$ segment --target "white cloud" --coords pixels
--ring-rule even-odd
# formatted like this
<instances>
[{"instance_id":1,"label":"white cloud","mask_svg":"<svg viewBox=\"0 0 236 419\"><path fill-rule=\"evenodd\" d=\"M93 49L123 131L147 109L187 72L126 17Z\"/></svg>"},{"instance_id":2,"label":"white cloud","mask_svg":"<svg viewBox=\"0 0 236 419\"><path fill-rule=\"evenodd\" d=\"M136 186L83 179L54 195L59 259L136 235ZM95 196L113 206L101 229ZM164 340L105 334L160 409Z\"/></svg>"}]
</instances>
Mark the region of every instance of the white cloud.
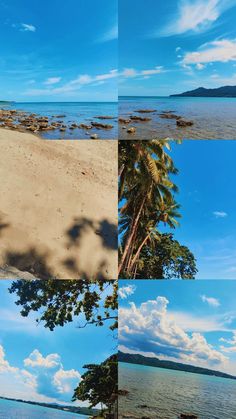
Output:
<instances>
[{"instance_id":1,"label":"white cloud","mask_svg":"<svg viewBox=\"0 0 236 419\"><path fill-rule=\"evenodd\" d=\"M195 64L193 65L201 64L206 63L204 64L215 62L223 62L236 61L236 39L231 40L227 39L223 39L219 40L215 40L206 44L202 45L197 51L191 52L187 52L184 57L182 61L182 65L190 65Z\"/></svg>"},{"instance_id":2,"label":"white cloud","mask_svg":"<svg viewBox=\"0 0 236 419\"><path fill-rule=\"evenodd\" d=\"M161 36L170 36L179 34L183 34L190 31L194 33L202 32L208 30L217 20L221 16L222 12L236 4L235 0L183 0L178 2L178 10L176 14L177 18L176 18L171 22L163 29L155 34Z\"/></svg>"},{"instance_id":3,"label":"white cloud","mask_svg":"<svg viewBox=\"0 0 236 419\"><path fill-rule=\"evenodd\" d=\"M232 339L228 339L222 338L219 339L220 341L226 343L231 346L229 346L227 347L222 345L220 348L223 352L228 353L232 353L236 352L236 331L232 331L233 335Z\"/></svg>"},{"instance_id":4,"label":"white cloud","mask_svg":"<svg viewBox=\"0 0 236 419\"><path fill-rule=\"evenodd\" d=\"M222 211L214 211L213 214L216 218L226 218L228 215L226 212Z\"/></svg>"},{"instance_id":5,"label":"white cloud","mask_svg":"<svg viewBox=\"0 0 236 419\"><path fill-rule=\"evenodd\" d=\"M50 82L48 87L44 89L39 89L37 88L28 90L23 94L30 96L39 95L37 96L51 95L55 95L69 93L73 94L86 85L92 85L107 81L118 77L118 73L117 69L111 69L108 73L100 74L93 76L86 74L79 75L78 77L59 87L50 87Z\"/></svg>"},{"instance_id":6,"label":"white cloud","mask_svg":"<svg viewBox=\"0 0 236 419\"><path fill-rule=\"evenodd\" d=\"M220 305L220 304L219 300L213 297L207 297L206 295L202 295L201 298L202 301L208 304L213 307L219 307Z\"/></svg>"},{"instance_id":7,"label":"white cloud","mask_svg":"<svg viewBox=\"0 0 236 419\"><path fill-rule=\"evenodd\" d=\"M21 26L21 30L23 31L30 32L34 32L36 31L36 27L34 25L30 24L28 24L22 23Z\"/></svg>"},{"instance_id":8,"label":"white cloud","mask_svg":"<svg viewBox=\"0 0 236 419\"><path fill-rule=\"evenodd\" d=\"M102 42L106 42L118 39L118 24L116 23L106 32L105 32L101 38L99 38L97 42L102 43Z\"/></svg>"},{"instance_id":9,"label":"white cloud","mask_svg":"<svg viewBox=\"0 0 236 419\"><path fill-rule=\"evenodd\" d=\"M143 76L147 76L154 75L162 73L166 71L163 67L164 66L155 66L153 69L137 70L133 68L125 68L120 74L121 77L130 78Z\"/></svg>"},{"instance_id":10,"label":"white cloud","mask_svg":"<svg viewBox=\"0 0 236 419\"><path fill-rule=\"evenodd\" d=\"M2 345L0 345L0 373L7 372L17 372L17 368L11 367L9 363L5 358L5 353L4 349Z\"/></svg>"},{"instance_id":11,"label":"white cloud","mask_svg":"<svg viewBox=\"0 0 236 419\"><path fill-rule=\"evenodd\" d=\"M203 64L199 63L197 63L196 68L199 70L203 70L205 67Z\"/></svg>"},{"instance_id":12,"label":"white cloud","mask_svg":"<svg viewBox=\"0 0 236 419\"><path fill-rule=\"evenodd\" d=\"M174 319L168 316L167 309L169 302L165 297L158 296L155 300L150 300L142 304L138 307L132 302L129 308L120 308L119 313L119 335L120 343L124 345L129 349L145 352L153 352L157 357L161 356L166 359L173 358L184 362L193 363L204 366L211 366L223 364L227 361L227 357L210 345L202 334L197 332L187 333L180 327Z\"/></svg>"},{"instance_id":13,"label":"white cloud","mask_svg":"<svg viewBox=\"0 0 236 419\"><path fill-rule=\"evenodd\" d=\"M134 285L129 285L121 287L120 286L118 293L121 299L126 299L126 298L134 293L136 289L136 286Z\"/></svg>"},{"instance_id":14,"label":"white cloud","mask_svg":"<svg viewBox=\"0 0 236 419\"><path fill-rule=\"evenodd\" d=\"M52 85L60 82L61 81L61 77L50 77L52 78L48 78L44 83L46 85Z\"/></svg>"},{"instance_id":15,"label":"white cloud","mask_svg":"<svg viewBox=\"0 0 236 419\"><path fill-rule=\"evenodd\" d=\"M47 356L44 358L40 352L36 349L29 355L29 357L24 360L24 363L25 367L38 367L49 368L53 368L59 365L60 365L60 356L57 354L51 354Z\"/></svg>"},{"instance_id":16,"label":"white cloud","mask_svg":"<svg viewBox=\"0 0 236 419\"><path fill-rule=\"evenodd\" d=\"M81 376L78 371L77 371L73 369L65 371L62 367L61 369L56 372L53 379L53 382L57 388L59 393L71 393L72 395L74 388L74 381L75 379L77 384L81 379Z\"/></svg>"}]
</instances>

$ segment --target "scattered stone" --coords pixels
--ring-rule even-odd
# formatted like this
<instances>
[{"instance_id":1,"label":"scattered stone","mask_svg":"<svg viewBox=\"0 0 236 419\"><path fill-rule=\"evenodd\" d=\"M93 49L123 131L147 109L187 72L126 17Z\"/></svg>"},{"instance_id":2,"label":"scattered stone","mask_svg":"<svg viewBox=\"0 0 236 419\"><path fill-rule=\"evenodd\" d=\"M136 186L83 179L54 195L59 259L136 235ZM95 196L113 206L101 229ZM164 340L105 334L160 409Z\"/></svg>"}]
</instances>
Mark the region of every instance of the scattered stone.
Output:
<instances>
[{"instance_id":1,"label":"scattered stone","mask_svg":"<svg viewBox=\"0 0 236 419\"><path fill-rule=\"evenodd\" d=\"M125 396L129 394L129 391L128 390L124 390L120 389L119 391L118 389L118 395L123 396Z\"/></svg>"},{"instance_id":2,"label":"scattered stone","mask_svg":"<svg viewBox=\"0 0 236 419\"><path fill-rule=\"evenodd\" d=\"M119 118L119 122L121 123L128 124L131 122L131 119Z\"/></svg>"},{"instance_id":3,"label":"scattered stone","mask_svg":"<svg viewBox=\"0 0 236 419\"><path fill-rule=\"evenodd\" d=\"M56 118L64 118L67 116L65 115L54 115L51 117Z\"/></svg>"},{"instance_id":4,"label":"scattered stone","mask_svg":"<svg viewBox=\"0 0 236 419\"><path fill-rule=\"evenodd\" d=\"M182 414L180 415L180 419L198 419L198 416L194 414L190 413L186 414Z\"/></svg>"},{"instance_id":5,"label":"scattered stone","mask_svg":"<svg viewBox=\"0 0 236 419\"><path fill-rule=\"evenodd\" d=\"M179 127L183 127L192 126L193 124L193 122L192 121L188 121L180 119L176 121L177 126Z\"/></svg>"},{"instance_id":6,"label":"scattered stone","mask_svg":"<svg viewBox=\"0 0 236 419\"><path fill-rule=\"evenodd\" d=\"M132 134L134 134L136 132L136 128L135 127L131 127L127 129L127 133Z\"/></svg>"},{"instance_id":7,"label":"scattered stone","mask_svg":"<svg viewBox=\"0 0 236 419\"><path fill-rule=\"evenodd\" d=\"M88 124L81 123L78 127L82 129L84 129L88 130L92 129L92 126L90 125L86 125Z\"/></svg>"},{"instance_id":8,"label":"scattered stone","mask_svg":"<svg viewBox=\"0 0 236 419\"><path fill-rule=\"evenodd\" d=\"M178 120L182 118L180 116L175 114L171 112L169 113L170 112L166 113L168 112L164 112L159 115L161 117L159 118L166 119L174 119Z\"/></svg>"},{"instance_id":9,"label":"scattered stone","mask_svg":"<svg viewBox=\"0 0 236 419\"><path fill-rule=\"evenodd\" d=\"M141 110L137 110L134 112L143 113L152 113L156 112L156 110L150 109L139 109Z\"/></svg>"},{"instance_id":10,"label":"scattered stone","mask_svg":"<svg viewBox=\"0 0 236 419\"><path fill-rule=\"evenodd\" d=\"M93 134L89 137L92 139L98 139L98 135L97 134Z\"/></svg>"},{"instance_id":11,"label":"scattered stone","mask_svg":"<svg viewBox=\"0 0 236 419\"><path fill-rule=\"evenodd\" d=\"M151 118L145 117L131 116L130 119L134 121L141 122L146 122L151 121Z\"/></svg>"},{"instance_id":12,"label":"scattered stone","mask_svg":"<svg viewBox=\"0 0 236 419\"><path fill-rule=\"evenodd\" d=\"M59 129L61 132L65 132L66 130L66 128L62 127Z\"/></svg>"},{"instance_id":13,"label":"scattered stone","mask_svg":"<svg viewBox=\"0 0 236 419\"><path fill-rule=\"evenodd\" d=\"M115 119L115 117L111 116L97 116L94 118L102 120L108 120Z\"/></svg>"},{"instance_id":14,"label":"scattered stone","mask_svg":"<svg viewBox=\"0 0 236 419\"><path fill-rule=\"evenodd\" d=\"M91 125L96 128L99 129L112 129L113 127L113 125L100 123L96 122L92 122Z\"/></svg>"}]
</instances>

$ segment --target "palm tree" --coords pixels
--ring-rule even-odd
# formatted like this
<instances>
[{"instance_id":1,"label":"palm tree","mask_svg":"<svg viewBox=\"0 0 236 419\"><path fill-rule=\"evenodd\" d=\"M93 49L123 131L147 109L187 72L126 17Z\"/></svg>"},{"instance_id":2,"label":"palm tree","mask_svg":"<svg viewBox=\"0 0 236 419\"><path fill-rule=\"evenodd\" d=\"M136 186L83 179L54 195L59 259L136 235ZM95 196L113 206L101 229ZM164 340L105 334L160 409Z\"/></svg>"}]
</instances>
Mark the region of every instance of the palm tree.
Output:
<instances>
[{"instance_id":1,"label":"palm tree","mask_svg":"<svg viewBox=\"0 0 236 419\"><path fill-rule=\"evenodd\" d=\"M168 140L150 140L146 141L121 141L119 145L119 173L120 177L119 188L119 196L122 205L120 209L120 231L123 235L122 240L123 248L120 260L119 269L119 274L125 269L129 268L131 263L132 267L138 256L136 255L138 250L136 240L138 232L140 228L142 218L153 222L153 228L157 224L159 215L159 221L168 222L160 219L160 214L164 214L163 209L166 202L173 202L173 198L172 194L177 191L177 188L170 178L170 174L176 174L177 172L172 160L164 149L170 150L170 146ZM134 250L136 257L132 262Z\"/></svg>"}]
</instances>

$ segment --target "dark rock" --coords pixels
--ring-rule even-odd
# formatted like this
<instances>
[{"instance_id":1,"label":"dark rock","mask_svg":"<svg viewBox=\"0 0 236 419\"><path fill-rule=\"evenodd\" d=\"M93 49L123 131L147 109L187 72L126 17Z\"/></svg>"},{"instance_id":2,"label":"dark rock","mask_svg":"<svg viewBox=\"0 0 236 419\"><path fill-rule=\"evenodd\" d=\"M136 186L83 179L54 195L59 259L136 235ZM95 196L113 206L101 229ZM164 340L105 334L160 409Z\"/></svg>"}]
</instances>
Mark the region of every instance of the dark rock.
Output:
<instances>
[{"instance_id":1,"label":"dark rock","mask_svg":"<svg viewBox=\"0 0 236 419\"><path fill-rule=\"evenodd\" d=\"M129 124L131 121L131 119L119 118L119 122L125 124Z\"/></svg>"},{"instance_id":2,"label":"dark rock","mask_svg":"<svg viewBox=\"0 0 236 419\"><path fill-rule=\"evenodd\" d=\"M180 415L180 419L198 419L198 416L194 414L190 413L186 414L182 414Z\"/></svg>"},{"instance_id":3,"label":"dark rock","mask_svg":"<svg viewBox=\"0 0 236 419\"><path fill-rule=\"evenodd\" d=\"M113 125L100 123L96 122L92 122L91 125L96 128L99 129L112 129L113 127Z\"/></svg>"},{"instance_id":4,"label":"dark rock","mask_svg":"<svg viewBox=\"0 0 236 419\"><path fill-rule=\"evenodd\" d=\"M102 120L108 120L115 119L115 117L111 116L97 116L94 118Z\"/></svg>"},{"instance_id":5,"label":"dark rock","mask_svg":"<svg viewBox=\"0 0 236 419\"><path fill-rule=\"evenodd\" d=\"M143 113L152 113L156 112L156 110L150 109L139 109L141 110L137 110L134 112Z\"/></svg>"},{"instance_id":6,"label":"dark rock","mask_svg":"<svg viewBox=\"0 0 236 419\"><path fill-rule=\"evenodd\" d=\"M177 126L179 127L183 127L192 126L193 124L193 122L192 121L188 121L180 119L176 121Z\"/></svg>"},{"instance_id":7,"label":"dark rock","mask_svg":"<svg viewBox=\"0 0 236 419\"><path fill-rule=\"evenodd\" d=\"M181 117L173 113L170 113L164 112L160 114L160 116L159 114L160 118L165 119L174 119L178 120L182 118Z\"/></svg>"},{"instance_id":8,"label":"dark rock","mask_svg":"<svg viewBox=\"0 0 236 419\"><path fill-rule=\"evenodd\" d=\"M92 129L92 126L90 125L86 125L88 124L81 123L78 127L82 129L86 129L87 130Z\"/></svg>"},{"instance_id":9,"label":"dark rock","mask_svg":"<svg viewBox=\"0 0 236 419\"><path fill-rule=\"evenodd\" d=\"M141 122L146 122L151 121L151 118L145 117L131 116L130 119L134 121Z\"/></svg>"},{"instance_id":10,"label":"dark rock","mask_svg":"<svg viewBox=\"0 0 236 419\"><path fill-rule=\"evenodd\" d=\"M97 134L93 134L89 137L92 139L98 139L98 135Z\"/></svg>"}]
</instances>

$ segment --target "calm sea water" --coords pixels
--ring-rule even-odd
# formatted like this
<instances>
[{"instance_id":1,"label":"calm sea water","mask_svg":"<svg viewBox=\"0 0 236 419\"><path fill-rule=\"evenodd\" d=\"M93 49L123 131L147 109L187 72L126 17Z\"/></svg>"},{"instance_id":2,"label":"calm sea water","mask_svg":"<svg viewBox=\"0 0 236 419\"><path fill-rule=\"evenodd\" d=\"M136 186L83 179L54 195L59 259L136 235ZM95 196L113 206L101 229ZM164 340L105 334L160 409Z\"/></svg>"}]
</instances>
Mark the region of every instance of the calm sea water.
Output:
<instances>
[{"instance_id":1,"label":"calm sea water","mask_svg":"<svg viewBox=\"0 0 236 419\"><path fill-rule=\"evenodd\" d=\"M0 399L0 418L3 419L63 419L88 419L88 416L80 415L72 413L60 411L55 409L41 407L41 406L32 405L24 403Z\"/></svg>"},{"instance_id":2,"label":"calm sea water","mask_svg":"<svg viewBox=\"0 0 236 419\"><path fill-rule=\"evenodd\" d=\"M146 114L153 119L149 122L137 123L131 125L136 127L136 135L127 134L126 129L122 129L122 124L120 124L119 138L128 139L134 139L171 138L180 139L184 138L195 139L236 139L236 98L185 98L181 97L177 98L163 97L120 97L119 102L119 117L123 117L127 118L131 115L138 115L134 110L145 109L153 109L158 111L152 114ZM175 119L160 119L159 114L164 111L172 111L184 119L194 121L194 126L183 128L177 128Z\"/></svg>"},{"instance_id":3,"label":"calm sea water","mask_svg":"<svg viewBox=\"0 0 236 419\"><path fill-rule=\"evenodd\" d=\"M236 419L236 380L226 379L218 377L188 373L184 372L124 363L119 363L119 388L130 391L127 396L120 396L119 401L119 418L129 415L129 419L139 419L143 416L152 419L177 419L181 413L195 413L199 419ZM141 408L141 404L149 407Z\"/></svg>"},{"instance_id":4,"label":"calm sea water","mask_svg":"<svg viewBox=\"0 0 236 419\"><path fill-rule=\"evenodd\" d=\"M91 121L101 122L113 125L114 129L104 130L98 130L94 128L89 130L89 134L97 133L100 139L116 139L118 134L117 121L117 116L118 112L116 103L112 102L101 102L97 103L93 102L86 103L78 102L66 102L50 103L15 103L3 109L10 108L37 114L38 115L51 117L54 115L65 115L65 118L57 118L64 121L65 125L69 125L72 123L84 123L89 125ZM57 130L41 133L40 134L43 138L50 139L81 139L90 138L90 136L85 136L86 130L80 129L71 130L67 129L66 132L61 132ZM115 118L111 120L98 120L95 116L112 116ZM58 119L54 118L51 120L55 121Z\"/></svg>"}]
</instances>

